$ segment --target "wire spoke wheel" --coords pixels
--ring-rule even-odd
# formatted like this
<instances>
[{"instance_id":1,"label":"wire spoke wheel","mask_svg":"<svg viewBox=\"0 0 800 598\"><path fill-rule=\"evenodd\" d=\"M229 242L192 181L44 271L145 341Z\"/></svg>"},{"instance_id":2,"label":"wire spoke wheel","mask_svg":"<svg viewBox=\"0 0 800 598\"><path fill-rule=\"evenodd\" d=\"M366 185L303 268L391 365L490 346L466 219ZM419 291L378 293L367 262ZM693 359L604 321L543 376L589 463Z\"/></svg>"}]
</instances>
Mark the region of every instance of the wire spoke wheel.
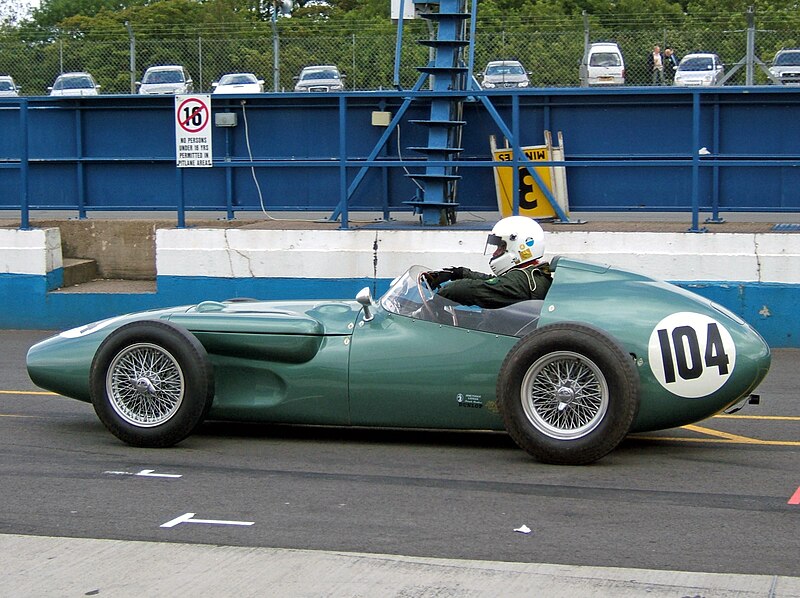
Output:
<instances>
[{"instance_id":1,"label":"wire spoke wheel","mask_svg":"<svg viewBox=\"0 0 800 598\"><path fill-rule=\"evenodd\" d=\"M166 321L156 320L142 320L128 323L113 331L100 345L93 359L90 374L91 400L97 414L105 426L118 438L131 445L154 448L172 446L184 439L204 420L210 409L214 398L213 368L203 345L186 329Z\"/></svg>"},{"instance_id":2,"label":"wire spoke wheel","mask_svg":"<svg viewBox=\"0 0 800 598\"><path fill-rule=\"evenodd\" d=\"M147 427L158 426L169 420L180 408L185 394L184 376L179 364L171 354L161 347L146 342L127 347L117 355L109 366L106 378L107 393L112 406L122 419L136 426Z\"/></svg>"},{"instance_id":3,"label":"wire spoke wheel","mask_svg":"<svg viewBox=\"0 0 800 598\"><path fill-rule=\"evenodd\" d=\"M520 339L507 355L500 369L497 385L498 404L508 433L520 447L542 462L565 465L581 465L597 461L619 445L629 430L638 412L639 400L639 377L631 356L615 339L596 327L578 322L557 322L537 329Z\"/></svg>"},{"instance_id":4,"label":"wire spoke wheel","mask_svg":"<svg viewBox=\"0 0 800 598\"><path fill-rule=\"evenodd\" d=\"M609 390L605 379L596 364L582 355L568 351L561 351L543 356L533 364L526 374L521 384L520 397L525 415L532 425L546 435L562 440L569 440L579 438L591 432L603 420L609 404Z\"/></svg>"}]
</instances>

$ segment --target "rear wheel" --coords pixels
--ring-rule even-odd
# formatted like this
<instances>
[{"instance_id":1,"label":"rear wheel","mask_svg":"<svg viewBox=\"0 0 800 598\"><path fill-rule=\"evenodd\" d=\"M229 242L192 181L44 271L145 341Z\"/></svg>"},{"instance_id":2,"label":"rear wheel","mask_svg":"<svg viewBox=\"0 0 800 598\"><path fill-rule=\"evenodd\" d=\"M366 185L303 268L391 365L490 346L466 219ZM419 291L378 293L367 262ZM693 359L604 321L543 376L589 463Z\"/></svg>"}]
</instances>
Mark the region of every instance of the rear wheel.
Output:
<instances>
[{"instance_id":1,"label":"rear wheel","mask_svg":"<svg viewBox=\"0 0 800 598\"><path fill-rule=\"evenodd\" d=\"M99 347L92 363L90 378L92 403L99 418L112 433L128 444L144 447L161 447L172 446L185 438L202 422L209 410L214 396L213 370L205 350L198 340L187 330L165 321L138 321L123 326L111 333Z\"/></svg>"},{"instance_id":2,"label":"rear wheel","mask_svg":"<svg viewBox=\"0 0 800 598\"><path fill-rule=\"evenodd\" d=\"M628 432L638 411L638 375L632 359L616 341L599 329L582 324L558 323L541 328L521 339L507 355L498 376L497 394L506 429L518 445L540 461L557 464L585 464L598 460L616 447Z\"/></svg>"}]
</instances>

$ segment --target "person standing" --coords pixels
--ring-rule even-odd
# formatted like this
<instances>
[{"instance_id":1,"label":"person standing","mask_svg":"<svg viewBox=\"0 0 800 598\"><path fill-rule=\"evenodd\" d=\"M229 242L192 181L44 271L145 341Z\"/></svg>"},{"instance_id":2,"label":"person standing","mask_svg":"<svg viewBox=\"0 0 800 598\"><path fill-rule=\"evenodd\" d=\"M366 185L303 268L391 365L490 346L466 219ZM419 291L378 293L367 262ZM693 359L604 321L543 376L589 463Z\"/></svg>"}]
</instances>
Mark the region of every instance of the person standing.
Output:
<instances>
[{"instance_id":1,"label":"person standing","mask_svg":"<svg viewBox=\"0 0 800 598\"><path fill-rule=\"evenodd\" d=\"M660 85L664 85L664 65L660 48L660 46L655 45L652 52L648 56L648 65L652 74L652 84L656 85L658 80Z\"/></svg>"},{"instance_id":2,"label":"person standing","mask_svg":"<svg viewBox=\"0 0 800 598\"><path fill-rule=\"evenodd\" d=\"M678 57L670 47L666 47L664 50L664 70L665 78L668 84L672 84L679 62Z\"/></svg>"}]
</instances>

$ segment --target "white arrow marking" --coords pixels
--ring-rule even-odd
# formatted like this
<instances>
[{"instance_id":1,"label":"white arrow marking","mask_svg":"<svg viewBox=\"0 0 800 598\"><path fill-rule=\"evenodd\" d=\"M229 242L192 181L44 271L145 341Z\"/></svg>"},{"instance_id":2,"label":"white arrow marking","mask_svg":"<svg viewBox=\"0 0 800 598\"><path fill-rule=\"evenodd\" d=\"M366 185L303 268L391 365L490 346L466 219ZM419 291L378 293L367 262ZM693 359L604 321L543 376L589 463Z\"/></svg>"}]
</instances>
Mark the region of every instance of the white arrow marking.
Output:
<instances>
[{"instance_id":1,"label":"white arrow marking","mask_svg":"<svg viewBox=\"0 0 800 598\"><path fill-rule=\"evenodd\" d=\"M193 519L195 513L186 513L178 517L161 525L160 528L171 528L183 523L193 523L217 525L253 526L255 522L222 520L198 519Z\"/></svg>"},{"instance_id":2,"label":"white arrow marking","mask_svg":"<svg viewBox=\"0 0 800 598\"><path fill-rule=\"evenodd\" d=\"M124 471L104 471L103 474L116 475L137 476L146 477L165 478L169 478L173 479L183 477L179 474L164 474L154 473L154 470L150 469L146 469L136 473Z\"/></svg>"},{"instance_id":3,"label":"white arrow marking","mask_svg":"<svg viewBox=\"0 0 800 598\"><path fill-rule=\"evenodd\" d=\"M179 478L183 476L179 474L164 474L154 473L154 470L150 469L146 469L139 472L134 475L147 477L170 478Z\"/></svg>"}]
</instances>

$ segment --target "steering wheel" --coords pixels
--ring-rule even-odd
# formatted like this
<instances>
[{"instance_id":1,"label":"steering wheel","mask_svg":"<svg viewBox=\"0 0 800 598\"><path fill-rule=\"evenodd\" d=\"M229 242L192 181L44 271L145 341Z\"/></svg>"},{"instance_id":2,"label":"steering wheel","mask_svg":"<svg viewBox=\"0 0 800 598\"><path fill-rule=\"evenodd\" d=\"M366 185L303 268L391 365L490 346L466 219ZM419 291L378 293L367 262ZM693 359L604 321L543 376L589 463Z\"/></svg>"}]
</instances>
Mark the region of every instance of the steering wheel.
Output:
<instances>
[{"instance_id":1,"label":"steering wheel","mask_svg":"<svg viewBox=\"0 0 800 598\"><path fill-rule=\"evenodd\" d=\"M432 322L440 321L436 310L432 303L436 293L431 287L423 271L417 278L417 288L422 301L422 309ZM450 315L454 326L458 326L456 311L453 306L444 306L443 310Z\"/></svg>"}]
</instances>

